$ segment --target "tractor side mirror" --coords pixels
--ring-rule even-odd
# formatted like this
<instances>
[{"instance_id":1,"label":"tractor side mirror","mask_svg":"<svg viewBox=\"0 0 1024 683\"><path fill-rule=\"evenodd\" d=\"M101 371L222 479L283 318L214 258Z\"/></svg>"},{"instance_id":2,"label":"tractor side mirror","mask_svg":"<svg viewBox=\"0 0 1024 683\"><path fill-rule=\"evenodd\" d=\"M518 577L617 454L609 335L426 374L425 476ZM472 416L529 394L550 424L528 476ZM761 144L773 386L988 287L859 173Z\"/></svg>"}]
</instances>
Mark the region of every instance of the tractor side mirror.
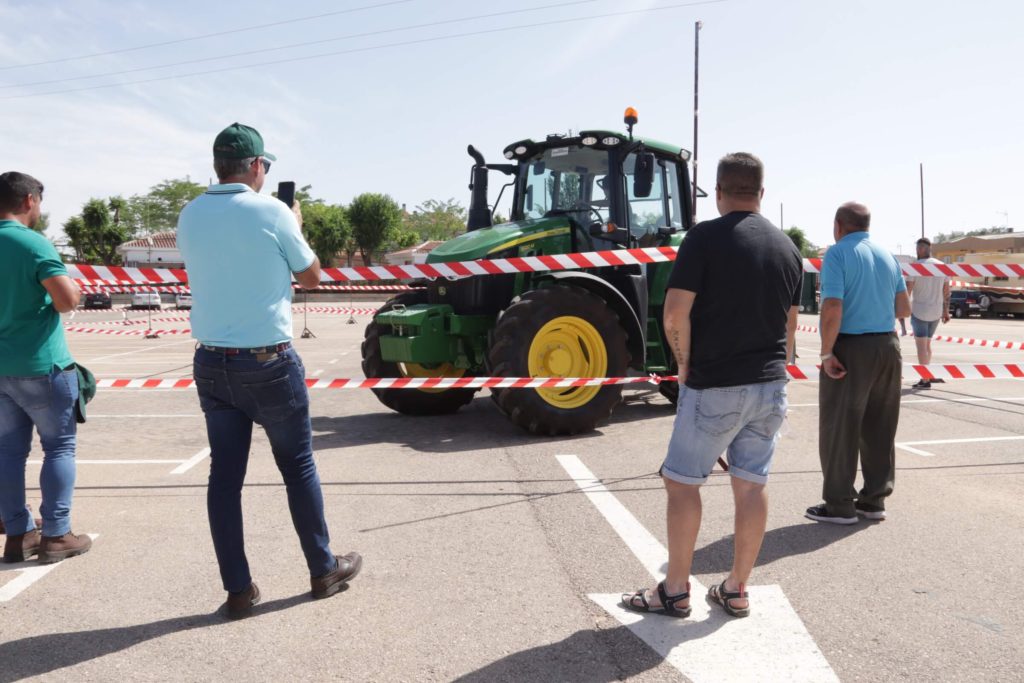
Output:
<instances>
[{"instance_id":1,"label":"tractor side mirror","mask_svg":"<svg viewBox=\"0 0 1024 683\"><path fill-rule=\"evenodd\" d=\"M526 211L532 211L534 207L533 206L533 186L531 185L526 188L525 197L525 207Z\"/></svg>"},{"instance_id":2,"label":"tractor side mirror","mask_svg":"<svg viewBox=\"0 0 1024 683\"><path fill-rule=\"evenodd\" d=\"M645 198L650 196L653 188L655 160L653 153L642 153L637 155L634 168L633 191L633 196L637 198Z\"/></svg>"}]
</instances>

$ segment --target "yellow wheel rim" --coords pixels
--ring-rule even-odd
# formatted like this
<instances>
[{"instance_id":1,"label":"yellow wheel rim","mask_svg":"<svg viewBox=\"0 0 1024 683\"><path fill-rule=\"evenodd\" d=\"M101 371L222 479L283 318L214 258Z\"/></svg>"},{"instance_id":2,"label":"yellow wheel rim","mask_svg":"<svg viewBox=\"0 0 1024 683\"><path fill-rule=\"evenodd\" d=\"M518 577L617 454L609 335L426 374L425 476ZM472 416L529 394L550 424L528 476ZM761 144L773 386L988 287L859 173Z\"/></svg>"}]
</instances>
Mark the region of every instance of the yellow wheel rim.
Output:
<instances>
[{"instance_id":1,"label":"yellow wheel rim","mask_svg":"<svg viewBox=\"0 0 1024 683\"><path fill-rule=\"evenodd\" d=\"M582 318L571 316L561 316L546 323L536 334L530 346L528 358L528 370L531 377L605 377L608 367L608 354L603 338L594 326ZM567 409L579 408L593 399L600 391L601 387L571 387L554 389L537 389L538 394L548 403L558 408Z\"/></svg>"},{"instance_id":2,"label":"yellow wheel rim","mask_svg":"<svg viewBox=\"0 0 1024 683\"><path fill-rule=\"evenodd\" d=\"M428 367L420 364L410 363L398 363L399 371L402 377L426 378L431 377L450 377L454 378L461 377L465 374L465 369L457 368L450 363L446 363L440 364L435 367ZM417 389L420 391L431 393L440 393L448 389Z\"/></svg>"}]
</instances>

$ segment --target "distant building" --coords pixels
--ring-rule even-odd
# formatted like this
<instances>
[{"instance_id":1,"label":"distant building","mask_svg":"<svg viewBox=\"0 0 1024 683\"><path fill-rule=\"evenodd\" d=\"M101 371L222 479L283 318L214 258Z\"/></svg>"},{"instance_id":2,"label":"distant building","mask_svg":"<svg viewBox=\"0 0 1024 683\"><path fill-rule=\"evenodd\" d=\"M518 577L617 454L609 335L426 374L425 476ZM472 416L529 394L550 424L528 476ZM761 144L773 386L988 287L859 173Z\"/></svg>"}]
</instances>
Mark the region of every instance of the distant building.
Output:
<instances>
[{"instance_id":1,"label":"distant building","mask_svg":"<svg viewBox=\"0 0 1024 683\"><path fill-rule=\"evenodd\" d=\"M932 255L946 263L983 264L1012 263L1024 265L1024 233L1006 233L1000 234L966 236L948 242L932 244ZM1024 278L1013 278L997 277L975 278L965 277L960 279L970 282L1016 287L1024 285Z\"/></svg>"},{"instance_id":2,"label":"distant building","mask_svg":"<svg viewBox=\"0 0 1024 683\"><path fill-rule=\"evenodd\" d=\"M184 268L184 262L177 245L175 232L154 233L155 234L121 244L116 250L126 267L174 268Z\"/></svg>"},{"instance_id":3,"label":"distant building","mask_svg":"<svg viewBox=\"0 0 1024 683\"><path fill-rule=\"evenodd\" d=\"M434 249L442 244L442 241L427 241L419 245L385 254L384 259L385 263L389 265L402 265L421 264L426 262L427 255Z\"/></svg>"}]
</instances>

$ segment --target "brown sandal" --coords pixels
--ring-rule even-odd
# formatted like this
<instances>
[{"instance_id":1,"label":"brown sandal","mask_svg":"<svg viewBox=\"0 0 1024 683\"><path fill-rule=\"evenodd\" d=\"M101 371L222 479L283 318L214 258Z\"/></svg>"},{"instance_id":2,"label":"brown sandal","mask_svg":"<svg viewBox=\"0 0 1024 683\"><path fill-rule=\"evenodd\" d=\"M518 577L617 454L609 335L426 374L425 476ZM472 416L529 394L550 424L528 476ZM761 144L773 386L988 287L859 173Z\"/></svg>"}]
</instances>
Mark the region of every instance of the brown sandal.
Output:
<instances>
[{"instance_id":1,"label":"brown sandal","mask_svg":"<svg viewBox=\"0 0 1024 683\"><path fill-rule=\"evenodd\" d=\"M734 608L730 604L732 600L741 599L749 599L743 583L739 584L739 590L735 592L726 591L725 586L725 580L721 584L711 586L708 592L708 599L721 606L725 612L734 617L740 618L749 616L750 612L749 606L741 609Z\"/></svg>"}]
</instances>

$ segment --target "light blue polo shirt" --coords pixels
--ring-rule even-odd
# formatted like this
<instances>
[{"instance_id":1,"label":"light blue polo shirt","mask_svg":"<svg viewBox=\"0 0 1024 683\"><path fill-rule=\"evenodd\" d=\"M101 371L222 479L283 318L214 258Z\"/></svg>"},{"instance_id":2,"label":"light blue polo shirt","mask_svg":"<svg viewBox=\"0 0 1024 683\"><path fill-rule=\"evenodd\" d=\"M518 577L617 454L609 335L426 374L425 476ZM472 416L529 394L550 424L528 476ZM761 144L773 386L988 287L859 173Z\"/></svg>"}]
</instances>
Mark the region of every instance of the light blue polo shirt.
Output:
<instances>
[{"instance_id":1,"label":"light blue polo shirt","mask_svg":"<svg viewBox=\"0 0 1024 683\"><path fill-rule=\"evenodd\" d=\"M843 304L840 334L858 334L893 331L895 324L894 302L897 293L906 291L906 285L899 265L894 256L870 241L868 232L862 231L846 235L826 252L821 271L821 300L828 298L841 299Z\"/></svg>"},{"instance_id":2,"label":"light blue polo shirt","mask_svg":"<svg viewBox=\"0 0 1024 683\"><path fill-rule=\"evenodd\" d=\"M292 272L303 272L312 265L315 255L306 242L290 208L275 198L259 194L244 184L210 185L207 192L188 204L178 217L177 242L184 259L193 297L191 317L192 336L204 344L235 348L256 348L292 340Z\"/></svg>"}]
</instances>

